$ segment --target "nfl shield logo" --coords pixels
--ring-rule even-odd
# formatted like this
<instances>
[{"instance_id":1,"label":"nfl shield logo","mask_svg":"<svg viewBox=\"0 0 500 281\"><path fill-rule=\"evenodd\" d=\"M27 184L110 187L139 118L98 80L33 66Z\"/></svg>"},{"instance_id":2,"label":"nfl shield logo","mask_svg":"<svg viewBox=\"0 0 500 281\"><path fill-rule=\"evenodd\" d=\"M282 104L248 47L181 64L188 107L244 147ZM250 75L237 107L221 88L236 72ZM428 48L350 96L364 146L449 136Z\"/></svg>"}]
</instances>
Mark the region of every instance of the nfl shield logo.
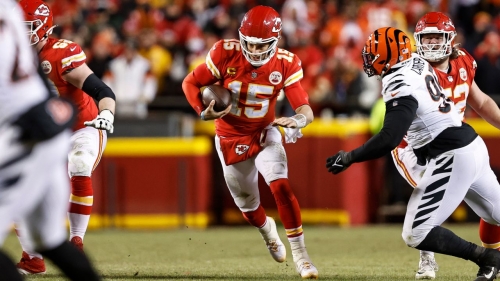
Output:
<instances>
[{"instance_id":1,"label":"nfl shield logo","mask_svg":"<svg viewBox=\"0 0 500 281\"><path fill-rule=\"evenodd\" d=\"M251 78L254 79L257 77L257 73L256 72L252 72L251 74Z\"/></svg>"}]
</instances>

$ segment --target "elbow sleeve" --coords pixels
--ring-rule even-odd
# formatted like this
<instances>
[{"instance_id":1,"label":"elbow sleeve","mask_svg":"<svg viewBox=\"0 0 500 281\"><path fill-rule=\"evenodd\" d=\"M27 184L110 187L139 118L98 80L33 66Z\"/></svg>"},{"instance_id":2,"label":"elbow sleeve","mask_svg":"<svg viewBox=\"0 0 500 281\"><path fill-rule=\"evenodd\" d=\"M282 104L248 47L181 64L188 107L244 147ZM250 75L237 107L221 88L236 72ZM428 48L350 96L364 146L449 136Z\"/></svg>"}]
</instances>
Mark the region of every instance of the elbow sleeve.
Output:
<instances>
[{"instance_id":1,"label":"elbow sleeve","mask_svg":"<svg viewBox=\"0 0 500 281\"><path fill-rule=\"evenodd\" d=\"M82 89L84 92L91 96L98 101L106 97L108 97L114 100L116 100L115 95L111 89L100 79L93 73L86 78L86 79L83 84Z\"/></svg>"}]
</instances>

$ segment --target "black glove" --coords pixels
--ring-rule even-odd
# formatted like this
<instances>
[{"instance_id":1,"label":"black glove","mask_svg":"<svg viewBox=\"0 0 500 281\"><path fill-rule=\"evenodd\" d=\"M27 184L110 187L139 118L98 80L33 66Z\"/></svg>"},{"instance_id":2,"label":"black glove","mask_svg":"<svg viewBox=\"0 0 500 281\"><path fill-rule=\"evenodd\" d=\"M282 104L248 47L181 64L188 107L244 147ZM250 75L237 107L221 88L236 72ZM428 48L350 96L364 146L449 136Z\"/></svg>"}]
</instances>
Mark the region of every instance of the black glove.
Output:
<instances>
[{"instance_id":1,"label":"black glove","mask_svg":"<svg viewBox=\"0 0 500 281\"><path fill-rule=\"evenodd\" d=\"M327 159L326 163L326 167L328 171L334 174L337 174L347 169L352 163L352 157L350 152L346 152L342 150L335 154L335 155L328 158Z\"/></svg>"}]
</instances>

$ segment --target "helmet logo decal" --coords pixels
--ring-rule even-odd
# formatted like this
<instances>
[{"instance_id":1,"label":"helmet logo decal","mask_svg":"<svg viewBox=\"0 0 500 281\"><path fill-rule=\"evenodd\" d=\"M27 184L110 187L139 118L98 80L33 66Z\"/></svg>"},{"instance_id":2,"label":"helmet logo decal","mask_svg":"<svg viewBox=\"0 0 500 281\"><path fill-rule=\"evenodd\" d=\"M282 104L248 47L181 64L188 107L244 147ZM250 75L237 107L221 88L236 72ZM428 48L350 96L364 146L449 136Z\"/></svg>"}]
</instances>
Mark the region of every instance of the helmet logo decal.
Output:
<instances>
[{"instance_id":1,"label":"helmet logo decal","mask_svg":"<svg viewBox=\"0 0 500 281\"><path fill-rule=\"evenodd\" d=\"M275 85L279 84L282 80L282 75L281 73L277 71L273 71L270 75L269 77L269 81L274 85Z\"/></svg>"},{"instance_id":2,"label":"helmet logo decal","mask_svg":"<svg viewBox=\"0 0 500 281\"><path fill-rule=\"evenodd\" d=\"M36 15L48 17L50 14L48 6L44 5L46 4L41 4L36 10L34 14Z\"/></svg>"},{"instance_id":3,"label":"helmet logo decal","mask_svg":"<svg viewBox=\"0 0 500 281\"><path fill-rule=\"evenodd\" d=\"M41 62L41 67L43 71L45 74L49 74L51 72L52 68L52 67L49 61L45 60Z\"/></svg>"},{"instance_id":4,"label":"helmet logo decal","mask_svg":"<svg viewBox=\"0 0 500 281\"><path fill-rule=\"evenodd\" d=\"M282 23L281 18L277 17L274 21L275 21L272 31L273 32L280 32L282 29Z\"/></svg>"},{"instance_id":5,"label":"helmet logo decal","mask_svg":"<svg viewBox=\"0 0 500 281\"><path fill-rule=\"evenodd\" d=\"M467 81L467 72L464 68L460 68L459 71L460 78L464 81Z\"/></svg>"}]
</instances>

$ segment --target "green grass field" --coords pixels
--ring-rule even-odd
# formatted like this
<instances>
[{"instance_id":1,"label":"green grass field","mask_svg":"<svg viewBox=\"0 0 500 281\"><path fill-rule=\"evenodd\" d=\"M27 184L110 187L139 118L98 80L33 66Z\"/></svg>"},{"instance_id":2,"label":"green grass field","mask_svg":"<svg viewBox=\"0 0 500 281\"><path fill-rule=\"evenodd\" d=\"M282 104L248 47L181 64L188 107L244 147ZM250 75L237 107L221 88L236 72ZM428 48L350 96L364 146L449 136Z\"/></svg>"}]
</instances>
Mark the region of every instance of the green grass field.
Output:
<instances>
[{"instance_id":1,"label":"green grass field","mask_svg":"<svg viewBox=\"0 0 500 281\"><path fill-rule=\"evenodd\" d=\"M218 227L205 230L197 230L188 228L168 231L145 231L113 230L91 231L85 237L85 249L97 268L106 280L301 280L294 268L289 250L287 263L277 263L271 258L257 230L250 227ZM402 225L389 225L349 228L306 226L305 231L309 254L319 271L321 280L413 280L418 263L418 251L405 245L400 235ZM471 262L441 255L436 255L440 268L436 280L474 280L478 267ZM447 225L451 230L469 241L479 243L477 225ZM4 246L13 259L19 260L21 251L16 238L14 234L8 237ZM67 280L49 262L47 275L30 277L26 280ZM279 232L284 239L284 229Z\"/></svg>"}]
</instances>

